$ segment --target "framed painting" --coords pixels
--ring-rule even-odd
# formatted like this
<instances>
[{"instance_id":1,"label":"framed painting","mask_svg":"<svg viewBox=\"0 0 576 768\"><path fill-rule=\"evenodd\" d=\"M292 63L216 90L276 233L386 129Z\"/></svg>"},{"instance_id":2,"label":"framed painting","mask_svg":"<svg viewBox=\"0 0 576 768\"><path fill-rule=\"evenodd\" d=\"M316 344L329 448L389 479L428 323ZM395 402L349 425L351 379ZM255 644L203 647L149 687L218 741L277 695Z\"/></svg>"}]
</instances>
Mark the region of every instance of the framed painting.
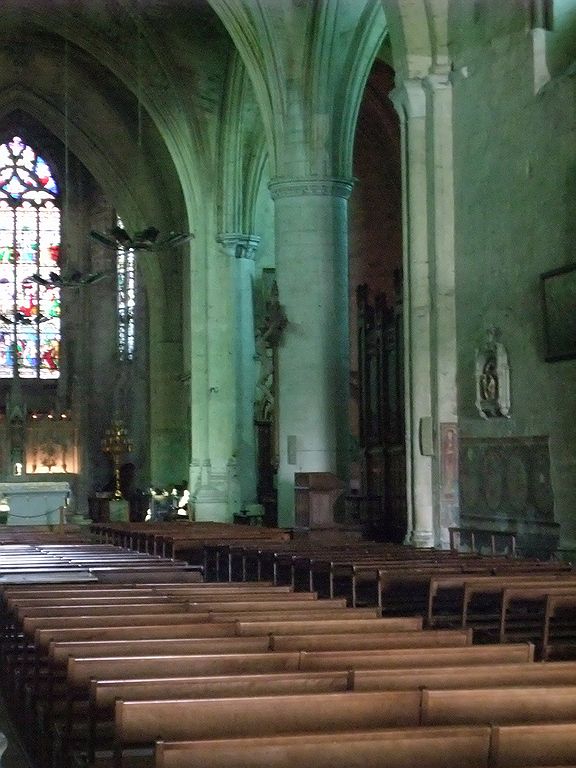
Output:
<instances>
[{"instance_id":1,"label":"framed painting","mask_svg":"<svg viewBox=\"0 0 576 768\"><path fill-rule=\"evenodd\" d=\"M545 343L545 359L549 362L576 358L576 263L568 266L541 274Z\"/></svg>"}]
</instances>

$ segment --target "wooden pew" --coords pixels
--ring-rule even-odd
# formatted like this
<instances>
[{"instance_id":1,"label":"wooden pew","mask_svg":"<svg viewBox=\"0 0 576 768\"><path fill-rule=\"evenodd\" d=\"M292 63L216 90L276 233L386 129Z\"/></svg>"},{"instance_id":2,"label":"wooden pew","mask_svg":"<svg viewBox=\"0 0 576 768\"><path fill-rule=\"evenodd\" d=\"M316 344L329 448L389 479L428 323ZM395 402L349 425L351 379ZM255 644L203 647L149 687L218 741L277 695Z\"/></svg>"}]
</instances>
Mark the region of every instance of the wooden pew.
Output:
<instances>
[{"instance_id":1,"label":"wooden pew","mask_svg":"<svg viewBox=\"0 0 576 768\"><path fill-rule=\"evenodd\" d=\"M200 626L207 620L208 615L204 616L200 614L190 614L184 611L164 610L153 613L125 613L88 615L84 613L61 616L35 616L22 618L22 628L25 634L33 634L38 628L75 628L124 627L128 624L135 627L147 625L157 625L196 624Z\"/></svg>"},{"instance_id":2,"label":"wooden pew","mask_svg":"<svg viewBox=\"0 0 576 768\"><path fill-rule=\"evenodd\" d=\"M420 765L429 768L488 768L491 732L489 727L460 727L456 728L412 728L287 736L160 743L156 747L156 768L270 768L350 768L355 765L364 768L413 768Z\"/></svg>"},{"instance_id":3,"label":"wooden pew","mask_svg":"<svg viewBox=\"0 0 576 768\"><path fill-rule=\"evenodd\" d=\"M381 619L381 613L376 608L330 608L316 611L312 605L306 610L294 610L287 606L277 606L273 609L261 609L257 611L245 611L237 616L238 620L249 623L267 621L280 621L284 622L305 620L309 621L335 619L345 621L355 621L360 618L367 619ZM213 609L209 615L210 621L230 621L233 614L229 611L223 613Z\"/></svg>"},{"instance_id":4,"label":"wooden pew","mask_svg":"<svg viewBox=\"0 0 576 768\"><path fill-rule=\"evenodd\" d=\"M427 604L427 625L432 626L438 624L439 620L450 621L465 627L465 620L464 603L466 584L473 584L477 593L484 587L484 594L499 593L501 589L518 585L523 586L529 582L551 581L575 578L559 563L537 563L518 561L513 561L521 564L512 567L510 571L496 575L461 573L455 573L447 575L439 574L429 577ZM444 603L449 597L449 613L442 618L437 615L435 602L440 599L443 594Z\"/></svg>"},{"instance_id":5,"label":"wooden pew","mask_svg":"<svg viewBox=\"0 0 576 768\"><path fill-rule=\"evenodd\" d=\"M540 613L536 618L538 625L536 632L539 636L540 642L543 646L547 621L546 617L547 601L549 596L569 597L573 595L576 599L576 582L571 585L566 582L556 583L556 584L516 586L504 589L502 593L502 601L500 618L499 637L500 642L506 642L509 631L508 624L510 618L511 606L515 603L521 603L525 605L540 607Z\"/></svg>"},{"instance_id":6,"label":"wooden pew","mask_svg":"<svg viewBox=\"0 0 576 768\"><path fill-rule=\"evenodd\" d=\"M572 656L576 650L576 629L575 625L576 613L576 595L547 594L544 615L544 623L542 639L542 659L548 659L554 651L563 650L564 654L568 653ZM553 624L559 625L562 630L561 643L556 642L556 632L559 628ZM566 616L569 616L568 633L566 626ZM563 615L563 622L559 619Z\"/></svg>"},{"instance_id":7,"label":"wooden pew","mask_svg":"<svg viewBox=\"0 0 576 768\"><path fill-rule=\"evenodd\" d=\"M300 670L345 669L363 669L393 667L437 666L445 666L449 663L457 665L492 664L533 661L534 647L530 643L522 644L471 646L455 648L440 648L373 651L335 651L301 652L299 666Z\"/></svg>"},{"instance_id":8,"label":"wooden pew","mask_svg":"<svg viewBox=\"0 0 576 768\"><path fill-rule=\"evenodd\" d=\"M423 725L446 725L496 723L524 723L561 722L574 721L576 726L576 686L563 686L550 687L496 687L467 690L422 690L422 698L421 721Z\"/></svg>"},{"instance_id":9,"label":"wooden pew","mask_svg":"<svg viewBox=\"0 0 576 768\"><path fill-rule=\"evenodd\" d=\"M116 762L125 746L150 744L155 738L191 740L258 737L297 733L347 730L399 725L460 725L465 724L537 722L540 730L543 721L568 721L576 716L576 687L540 688L536 697L533 688L485 689L470 691L389 691L363 694L355 692L267 697L196 700L138 701L117 701L115 716L115 745ZM495 757L497 765L502 765L503 743L495 741ZM571 760L576 756L576 736L571 748ZM412 698L396 699L401 693L412 694ZM576 732L576 720L571 726Z\"/></svg>"},{"instance_id":10,"label":"wooden pew","mask_svg":"<svg viewBox=\"0 0 576 768\"><path fill-rule=\"evenodd\" d=\"M307 651L350 650L408 648L426 648L447 646L451 647L471 645L472 637L472 630L422 630L422 631L379 633L318 634L270 635L270 648L275 651L288 651L292 650Z\"/></svg>"},{"instance_id":11,"label":"wooden pew","mask_svg":"<svg viewBox=\"0 0 576 768\"><path fill-rule=\"evenodd\" d=\"M531 661L534 648L529 644L518 645L420 649L350 652L284 652L223 655L178 655L168 656L67 658L67 682L72 689L86 689L91 679L129 679L159 676L167 677L224 675L231 674L255 674L284 671L335 671L340 670L412 667L417 663L421 666L446 666L447 660L464 665L473 665L522 662Z\"/></svg>"},{"instance_id":12,"label":"wooden pew","mask_svg":"<svg viewBox=\"0 0 576 768\"><path fill-rule=\"evenodd\" d=\"M328 633L368 633L375 632L416 631L422 629L422 619L418 617L385 617L381 618L374 616L363 618L356 618L352 622L348 616L342 619L322 618L314 620L305 617L297 621L298 631L305 634ZM268 633L276 635L295 634L295 622L288 620L248 620L244 617L236 622L237 631L238 635L259 635L263 633Z\"/></svg>"},{"instance_id":13,"label":"wooden pew","mask_svg":"<svg viewBox=\"0 0 576 768\"><path fill-rule=\"evenodd\" d=\"M234 654L263 653L270 649L270 637L249 637L225 636L219 637L180 638L116 640L69 641L56 642L50 640L48 658L53 670L65 665L70 656L82 657L123 656L170 656L188 654L195 656L201 654Z\"/></svg>"},{"instance_id":14,"label":"wooden pew","mask_svg":"<svg viewBox=\"0 0 576 768\"><path fill-rule=\"evenodd\" d=\"M498 725L493 727L492 740L492 756L494 768L520 768L520 766L538 766L548 764L555 764L566 766L576 763L576 722L555 724L547 723L512 725Z\"/></svg>"},{"instance_id":15,"label":"wooden pew","mask_svg":"<svg viewBox=\"0 0 576 768\"><path fill-rule=\"evenodd\" d=\"M432 688L436 689L490 687L497 681L502 686L576 685L576 662L558 662L544 663L522 662L489 665L430 667L417 667L409 669L355 669L350 672L350 686L355 690L373 690L423 688Z\"/></svg>"},{"instance_id":16,"label":"wooden pew","mask_svg":"<svg viewBox=\"0 0 576 768\"><path fill-rule=\"evenodd\" d=\"M462 578L462 594L460 626L465 627L470 625L477 629L498 629L501 642L505 641L507 616L511 605L515 602L520 602L526 594L526 602L543 602L548 592L563 592L576 591L576 578L571 574L550 574L545 577L540 574L530 574L477 577L469 580ZM458 580L455 576L432 579L431 588L444 589L455 588ZM474 599L482 601L482 605L477 607L474 619L470 619L470 609ZM430 622L436 625L437 617Z\"/></svg>"},{"instance_id":17,"label":"wooden pew","mask_svg":"<svg viewBox=\"0 0 576 768\"><path fill-rule=\"evenodd\" d=\"M115 765L120 766L123 752L128 748L152 747L156 739L210 739L258 737L311 732L333 732L411 725L419 723L421 693L416 691L323 693L212 699L187 699L136 701L116 700L114 736Z\"/></svg>"},{"instance_id":18,"label":"wooden pew","mask_svg":"<svg viewBox=\"0 0 576 768\"><path fill-rule=\"evenodd\" d=\"M74 699L85 697L91 680L147 678L157 676L167 677L260 674L274 672L319 671L412 667L416 664L430 666L446 666L447 660L455 664L487 664L529 661L533 656L533 648L528 644L521 645L465 647L455 648L409 649L377 651L276 652L243 654L104 657L67 657L67 695ZM47 720L53 716L48 709Z\"/></svg>"},{"instance_id":19,"label":"wooden pew","mask_svg":"<svg viewBox=\"0 0 576 768\"><path fill-rule=\"evenodd\" d=\"M96 680L90 682L88 719L78 727L78 719L74 718L72 707L67 710L63 732L69 737L85 739L89 763L94 760L97 734L110 719L113 723L115 701L119 699L130 700L189 698L215 698L285 694L300 694L338 692L346 691L349 686L349 674L345 671L335 672L303 673L279 673L214 677L155 678L132 680ZM105 732L110 738L113 731L107 728ZM64 751L68 752L69 744L64 743Z\"/></svg>"}]
</instances>

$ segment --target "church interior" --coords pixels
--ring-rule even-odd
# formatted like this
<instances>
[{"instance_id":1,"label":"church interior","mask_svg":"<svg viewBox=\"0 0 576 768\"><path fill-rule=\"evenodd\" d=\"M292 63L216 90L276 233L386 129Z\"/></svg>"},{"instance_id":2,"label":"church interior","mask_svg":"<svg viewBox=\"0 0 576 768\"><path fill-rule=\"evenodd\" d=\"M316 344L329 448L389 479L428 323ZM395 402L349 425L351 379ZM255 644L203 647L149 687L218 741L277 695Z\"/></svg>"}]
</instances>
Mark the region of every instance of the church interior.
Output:
<instances>
[{"instance_id":1,"label":"church interior","mask_svg":"<svg viewBox=\"0 0 576 768\"><path fill-rule=\"evenodd\" d=\"M398 631L436 632L435 645L513 654L488 664L565 664L533 684L576 686L576 663L557 651L562 661L548 662L548 635L574 629L549 594L504 595L501 581L487 590L442 584L440 577L464 568L525 588L522 561L551 581L570 576L576 536L576 0L27 0L3 0L0 9L0 523L1 665L7 685L1 694L25 707L37 692L39 733L64 716L52 768L73 768L73 753L65 734L79 708L60 665L71 651L50 643L104 640L103 616L75 626L32 624L5 590L30 580L54 600L109 600L109 642L196 642L199 649L233 639L183 624L180 634L112 632L115 600L172 600L209 601L208 583L232 605L243 589L273 601L289 583L294 606L307 595L345 604L322 607L358 635L371 632L356 622L408 621ZM156 746L156 768L240 768L278 764L326 766L381 765L384 752L370 753L370 739L327 740L312 753L270 731L247 759L233 747L207 752ZM430 717L427 725L454 729L454 741L423 742L424 763L409 750L414 734L395 734L397 768L420 763L430 768L549 765L544 756L520 751L495 755L494 720L454 720ZM391 695L392 681L356 683L348 665L346 683L310 660L315 684L290 678L274 683L279 707L282 691L353 696ZM264 638L288 658L282 674L305 674L288 659L289 652L328 652L315 641L298 646L278 617ZM114 758L92 754L97 731L111 726L95 718L85 766L140 765L137 750ZM411 689L405 699L371 700L369 711L426 709ZM576 762L576 725L573 736L536 733L535 744L572 744L554 759ZM413 580L395 582L378 557L413 570ZM307 566L265 558L273 547L304 557ZM0 701L0 727L14 746L16 732ZM272 672L264 658L259 667L229 665L236 675ZM237 716L215 705L200 715L230 722ZM326 566L314 565L313 548L333 547ZM3 766L28 768L27 758L7 751ZM255 654L261 635L248 628L242 642ZM253 703L235 738L249 737ZM398 729L414 726L408 714L385 723ZM453 591L464 588L464 607L455 608ZM326 699L331 724L341 716ZM93 555L78 553L90 536ZM343 639L329 649L344 653Z\"/></svg>"},{"instance_id":2,"label":"church interior","mask_svg":"<svg viewBox=\"0 0 576 768\"><path fill-rule=\"evenodd\" d=\"M450 527L465 525L517 532L527 547L574 550L573 406L572 137L574 9L571 0L537 0L500 5L481 1L363 2L89 1L6 0L2 7L0 128L2 144L0 352L4 482L68 482L70 515L88 520L102 514L102 499L117 492L118 471L134 517L146 512L150 489L187 489L189 518L230 522L247 511L270 525L298 526L298 489L318 484L340 500L319 516L341 525L358 525L380 540L447 547ZM124 440L109 448L117 427Z\"/></svg>"}]
</instances>

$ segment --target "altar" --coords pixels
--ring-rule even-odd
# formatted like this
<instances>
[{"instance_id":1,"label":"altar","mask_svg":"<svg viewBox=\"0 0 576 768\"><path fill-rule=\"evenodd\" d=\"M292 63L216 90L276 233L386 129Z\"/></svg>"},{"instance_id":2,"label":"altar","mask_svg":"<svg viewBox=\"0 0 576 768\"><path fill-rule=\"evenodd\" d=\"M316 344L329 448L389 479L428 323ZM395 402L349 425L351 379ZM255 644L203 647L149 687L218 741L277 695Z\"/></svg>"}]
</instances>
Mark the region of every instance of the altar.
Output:
<instances>
[{"instance_id":1,"label":"altar","mask_svg":"<svg viewBox=\"0 0 576 768\"><path fill-rule=\"evenodd\" d=\"M58 525L60 521L60 508L65 506L70 493L70 486L68 482L62 481L23 481L21 482L0 482L0 497L7 502L9 509L7 519L7 525Z\"/></svg>"}]
</instances>

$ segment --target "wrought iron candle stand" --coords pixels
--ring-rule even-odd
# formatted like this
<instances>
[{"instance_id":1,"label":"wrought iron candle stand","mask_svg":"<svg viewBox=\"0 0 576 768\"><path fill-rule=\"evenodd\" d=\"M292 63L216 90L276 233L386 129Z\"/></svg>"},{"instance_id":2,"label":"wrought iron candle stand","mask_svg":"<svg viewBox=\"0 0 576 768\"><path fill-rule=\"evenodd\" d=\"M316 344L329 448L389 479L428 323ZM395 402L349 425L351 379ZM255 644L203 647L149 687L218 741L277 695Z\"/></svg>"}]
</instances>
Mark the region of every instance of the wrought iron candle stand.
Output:
<instances>
[{"instance_id":1,"label":"wrought iron candle stand","mask_svg":"<svg viewBox=\"0 0 576 768\"><path fill-rule=\"evenodd\" d=\"M122 499L120 487L120 463L121 457L132 450L132 445L125 427L121 420L114 420L111 425L105 432L102 442L102 451L111 456L113 462L114 474L114 492L113 499Z\"/></svg>"}]
</instances>

